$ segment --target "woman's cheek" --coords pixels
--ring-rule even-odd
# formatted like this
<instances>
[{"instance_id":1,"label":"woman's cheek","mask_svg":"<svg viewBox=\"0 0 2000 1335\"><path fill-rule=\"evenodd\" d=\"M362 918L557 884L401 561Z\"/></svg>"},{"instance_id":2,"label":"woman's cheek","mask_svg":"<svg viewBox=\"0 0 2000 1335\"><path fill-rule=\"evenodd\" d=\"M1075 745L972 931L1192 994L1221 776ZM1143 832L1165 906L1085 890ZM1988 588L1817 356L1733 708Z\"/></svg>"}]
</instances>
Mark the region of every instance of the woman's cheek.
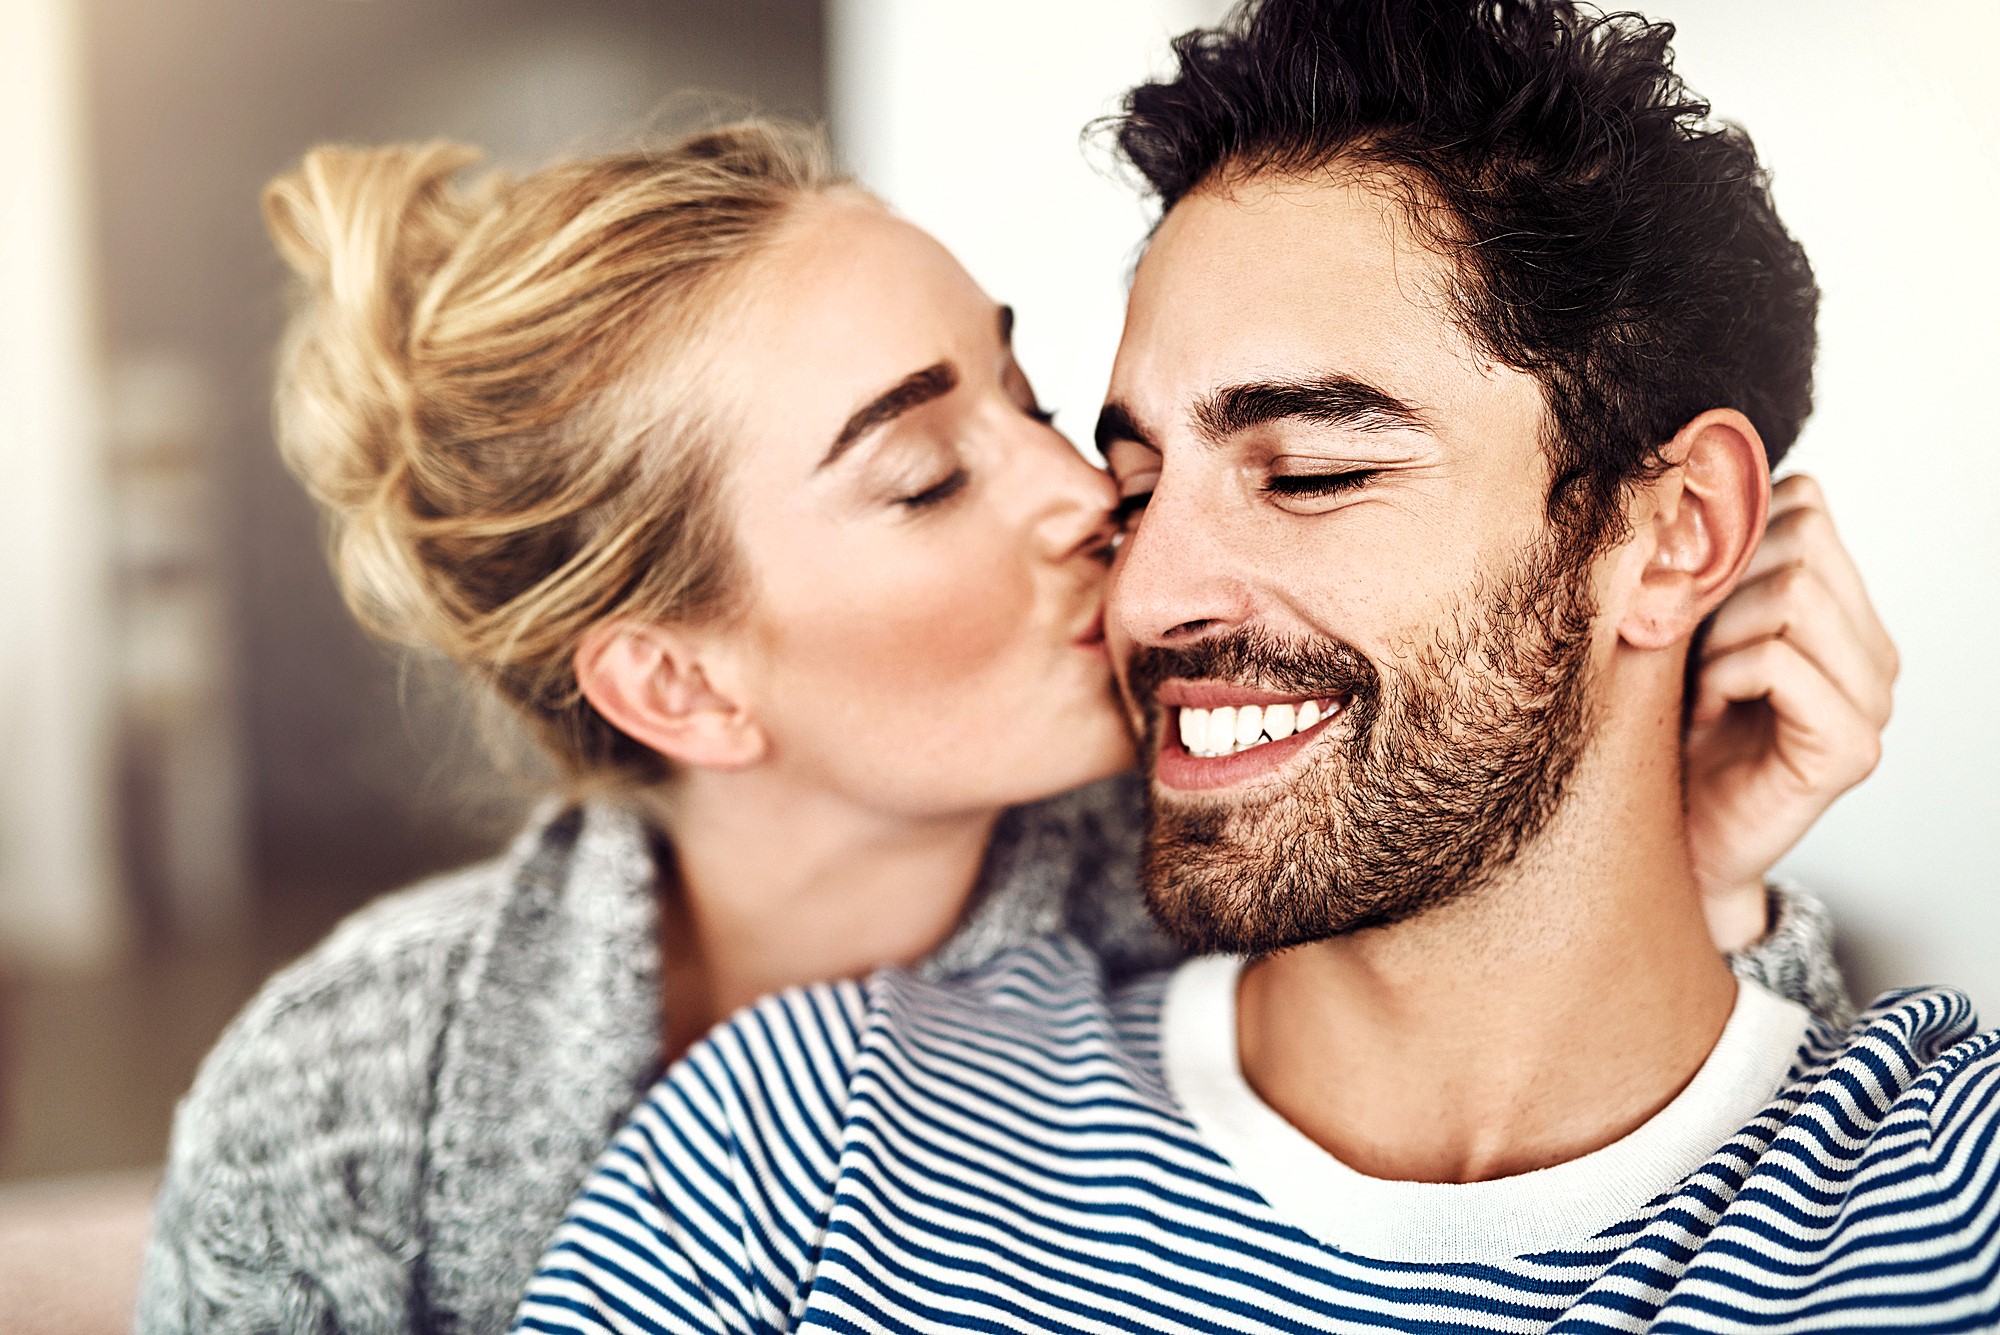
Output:
<instances>
[{"instance_id":1,"label":"woman's cheek","mask_svg":"<svg viewBox=\"0 0 2000 1335\"><path fill-rule=\"evenodd\" d=\"M1032 604L1015 581L991 577L980 580L936 580L910 590L906 600L877 614L874 631L865 632L870 642L868 656L877 672L884 671L901 690L918 693L950 692L952 705L979 707L981 693L1017 684L1004 681L1018 655L1023 640L1032 630Z\"/></svg>"},{"instance_id":2,"label":"woman's cheek","mask_svg":"<svg viewBox=\"0 0 2000 1335\"><path fill-rule=\"evenodd\" d=\"M867 804L900 810L952 809L979 797L997 770L1016 766L1009 745L1034 686L1020 647L1026 613L1004 585L944 587L934 580L905 581L882 603L823 605L809 625L793 624L783 652L787 663L773 681L768 720L776 725L779 749L831 787Z\"/></svg>"},{"instance_id":3,"label":"woman's cheek","mask_svg":"<svg viewBox=\"0 0 2000 1335\"><path fill-rule=\"evenodd\" d=\"M782 675L815 677L823 706L837 708L835 700L865 700L898 713L909 707L934 715L980 705L981 686L1019 689L1033 684L1004 681L1022 670L1013 664L1034 628L1034 590L1024 572L965 553L921 553L888 563L865 580L830 571L817 589L801 589L772 609L773 657L795 669Z\"/></svg>"}]
</instances>

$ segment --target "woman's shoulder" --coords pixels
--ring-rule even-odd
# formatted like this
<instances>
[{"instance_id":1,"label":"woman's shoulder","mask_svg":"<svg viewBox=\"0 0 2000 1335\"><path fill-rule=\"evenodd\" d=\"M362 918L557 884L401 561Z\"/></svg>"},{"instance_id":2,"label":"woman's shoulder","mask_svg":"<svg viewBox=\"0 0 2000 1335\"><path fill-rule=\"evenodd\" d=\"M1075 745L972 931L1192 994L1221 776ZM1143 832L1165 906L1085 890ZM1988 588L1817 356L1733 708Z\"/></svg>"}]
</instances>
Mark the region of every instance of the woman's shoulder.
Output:
<instances>
[{"instance_id":1,"label":"woman's shoulder","mask_svg":"<svg viewBox=\"0 0 2000 1335\"><path fill-rule=\"evenodd\" d=\"M178 1111L139 1304L144 1332L276 1328L405 1329L404 1308L420 1290L428 1310L457 1312L473 1329L502 1322L537 1249L604 1137L637 1096L658 1047L647 952L651 944L650 853L637 823L618 809L550 805L503 856L387 895L351 915L314 950L273 977L222 1036ZM310 1295L313 1320L293 1309Z\"/></svg>"},{"instance_id":2,"label":"woman's shoulder","mask_svg":"<svg viewBox=\"0 0 2000 1335\"><path fill-rule=\"evenodd\" d=\"M493 862L438 877L378 899L346 918L322 944L271 977L220 1037L176 1113L166 1175L156 1206L140 1308L140 1330L163 1331L253 1327L261 1319L279 1320L305 1290L291 1282L322 1235L337 1233L336 1214L393 1238L413 1214L422 1154L427 1082L454 976L481 919L503 892L505 874ZM315 1297L338 1308L342 1321L381 1316L391 1329L406 1286L402 1276L357 1273L394 1267L387 1256L349 1257L363 1306L383 1308L366 1314L328 1292ZM234 1279L215 1284L233 1258L263 1258ZM359 1177L340 1193L330 1187L344 1164Z\"/></svg>"},{"instance_id":3,"label":"woman's shoulder","mask_svg":"<svg viewBox=\"0 0 2000 1335\"><path fill-rule=\"evenodd\" d=\"M501 926L512 905L528 888L560 878L572 859L584 810L549 806L530 821L507 850L491 859L431 876L379 897L346 916L315 948L274 973L218 1040L195 1083L194 1099L239 1082L231 1072L251 1073L272 1063L309 1061L324 1078L352 1063L371 1066L392 1060L385 1040L424 1041L449 1014L451 991L481 942ZM268 1113L268 1097L260 1092L258 1101Z\"/></svg>"},{"instance_id":4,"label":"woman's shoulder","mask_svg":"<svg viewBox=\"0 0 2000 1335\"><path fill-rule=\"evenodd\" d=\"M570 871L586 812L552 805L537 814L503 854L387 893L347 916L315 948L271 976L219 1038L175 1118L174 1158L207 1152L220 1137L256 1158L244 1142L295 1140L302 1122L328 1127L327 1103L339 1104L339 1119L364 1118L381 1132L420 1110L438 1042L457 1007L459 982L489 939L507 930L518 903Z\"/></svg>"},{"instance_id":5,"label":"woman's shoulder","mask_svg":"<svg viewBox=\"0 0 2000 1335\"><path fill-rule=\"evenodd\" d=\"M479 933L508 890L504 858L431 878L378 898L345 918L318 946L272 975L217 1040L176 1113L170 1169L212 1167L218 1158L275 1165L295 1156L270 1151L297 1144L306 1128L342 1135L348 1123L374 1137L400 1138L398 1129L418 1117L434 1049L451 1008L452 988Z\"/></svg>"},{"instance_id":6,"label":"woman's shoulder","mask_svg":"<svg viewBox=\"0 0 2000 1335\"><path fill-rule=\"evenodd\" d=\"M348 1031L378 1039L385 1024L407 1029L417 1016L439 1009L423 1004L447 988L483 924L498 907L509 886L506 859L497 859L433 877L381 896L345 917L316 947L272 975L220 1038L197 1081L197 1091L214 1080L213 1068L258 1063L258 1054L268 1051L289 1061L309 1052L323 1070L331 1054L324 1047L298 1046L302 1037Z\"/></svg>"}]
</instances>

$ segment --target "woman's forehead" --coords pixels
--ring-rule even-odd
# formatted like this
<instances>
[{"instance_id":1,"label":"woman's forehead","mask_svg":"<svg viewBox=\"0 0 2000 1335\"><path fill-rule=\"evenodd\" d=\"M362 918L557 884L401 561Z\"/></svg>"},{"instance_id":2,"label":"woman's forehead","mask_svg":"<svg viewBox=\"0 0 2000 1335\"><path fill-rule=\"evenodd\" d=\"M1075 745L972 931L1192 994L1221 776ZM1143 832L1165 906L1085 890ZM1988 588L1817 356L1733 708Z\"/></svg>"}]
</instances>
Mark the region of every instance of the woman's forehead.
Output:
<instances>
[{"instance_id":1,"label":"woman's forehead","mask_svg":"<svg viewBox=\"0 0 2000 1335\"><path fill-rule=\"evenodd\" d=\"M718 350L718 371L742 412L796 434L817 429L830 441L857 409L914 373L943 362L963 367L990 356L1003 339L1002 311L935 239L862 194L811 200L759 263L741 316Z\"/></svg>"}]
</instances>

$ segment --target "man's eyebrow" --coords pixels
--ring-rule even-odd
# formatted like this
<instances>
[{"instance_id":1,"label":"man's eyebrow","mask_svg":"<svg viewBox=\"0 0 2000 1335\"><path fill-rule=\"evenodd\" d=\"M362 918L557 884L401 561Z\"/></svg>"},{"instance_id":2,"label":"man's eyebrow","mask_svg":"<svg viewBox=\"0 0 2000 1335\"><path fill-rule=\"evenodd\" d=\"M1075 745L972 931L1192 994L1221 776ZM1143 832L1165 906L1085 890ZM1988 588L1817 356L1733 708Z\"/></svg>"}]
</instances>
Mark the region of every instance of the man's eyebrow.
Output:
<instances>
[{"instance_id":1,"label":"man's eyebrow","mask_svg":"<svg viewBox=\"0 0 2000 1335\"><path fill-rule=\"evenodd\" d=\"M959 372L950 362L939 362L909 375L853 413L840 430L828 452L816 467L822 469L834 462L862 437L914 409L950 393L959 384Z\"/></svg>"},{"instance_id":2,"label":"man's eyebrow","mask_svg":"<svg viewBox=\"0 0 2000 1335\"><path fill-rule=\"evenodd\" d=\"M1225 387L1203 398L1195 405L1193 417L1203 434L1216 441L1263 424L1291 419L1348 427L1360 431L1379 431L1405 428L1430 429L1422 411L1378 387L1345 375L1335 374L1306 380L1255 382Z\"/></svg>"},{"instance_id":3,"label":"man's eyebrow","mask_svg":"<svg viewBox=\"0 0 2000 1335\"><path fill-rule=\"evenodd\" d=\"M1094 440L1100 455L1108 454L1109 446L1118 441L1129 441L1157 451L1157 446L1124 405L1116 400L1104 404L1094 429Z\"/></svg>"}]
</instances>

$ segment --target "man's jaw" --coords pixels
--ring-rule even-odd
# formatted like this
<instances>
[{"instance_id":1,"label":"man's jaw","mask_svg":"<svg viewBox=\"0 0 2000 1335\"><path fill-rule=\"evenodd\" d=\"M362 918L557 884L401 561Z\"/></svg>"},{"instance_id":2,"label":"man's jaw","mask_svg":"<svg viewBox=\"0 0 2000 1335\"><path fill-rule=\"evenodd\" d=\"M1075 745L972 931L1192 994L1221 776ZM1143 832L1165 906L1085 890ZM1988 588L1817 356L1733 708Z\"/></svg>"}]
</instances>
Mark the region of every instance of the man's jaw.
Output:
<instances>
[{"instance_id":1,"label":"man's jaw","mask_svg":"<svg viewBox=\"0 0 2000 1335\"><path fill-rule=\"evenodd\" d=\"M1277 772L1347 711L1349 695L1306 696L1245 687L1223 682L1172 680L1162 683L1155 696L1161 722L1159 743L1154 759L1154 778L1166 788L1188 791L1214 790L1237 785Z\"/></svg>"}]
</instances>

